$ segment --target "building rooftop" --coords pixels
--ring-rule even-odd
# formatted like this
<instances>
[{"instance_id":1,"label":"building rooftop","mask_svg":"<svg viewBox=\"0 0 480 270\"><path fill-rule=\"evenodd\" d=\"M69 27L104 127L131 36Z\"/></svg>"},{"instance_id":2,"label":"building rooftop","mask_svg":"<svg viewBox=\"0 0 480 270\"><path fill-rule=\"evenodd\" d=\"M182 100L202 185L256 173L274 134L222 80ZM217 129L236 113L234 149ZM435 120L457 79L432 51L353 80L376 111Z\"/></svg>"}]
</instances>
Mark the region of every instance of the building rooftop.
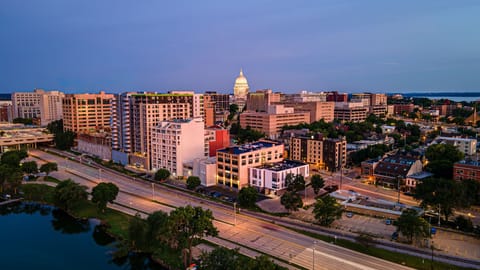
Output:
<instances>
[{"instance_id":1,"label":"building rooftop","mask_svg":"<svg viewBox=\"0 0 480 270\"><path fill-rule=\"evenodd\" d=\"M480 167L480 163L479 161L471 160L462 160L454 164L458 164L467 165Z\"/></svg>"},{"instance_id":2,"label":"building rooftop","mask_svg":"<svg viewBox=\"0 0 480 270\"><path fill-rule=\"evenodd\" d=\"M420 180L433 176L433 173L428 172L424 171L417 173L407 176L410 178L411 178L415 179Z\"/></svg>"},{"instance_id":3,"label":"building rooftop","mask_svg":"<svg viewBox=\"0 0 480 270\"><path fill-rule=\"evenodd\" d=\"M261 169L265 169L273 171L282 171L288 169L294 168L307 165L306 163L290 160L286 160L279 162L275 163L265 164L257 167L255 168Z\"/></svg>"},{"instance_id":4,"label":"building rooftop","mask_svg":"<svg viewBox=\"0 0 480 270\"><path fill-rule=\"evenodd\" d=\"M234 154L236 154L236 155L254 151L259 150L264 148L268 148L276 145L280 145L281 144L276 142L270 141L259 141L248 144L246 144L239 146L233 146L218 150L218 152Z\"/></svg>"}]
</instances>

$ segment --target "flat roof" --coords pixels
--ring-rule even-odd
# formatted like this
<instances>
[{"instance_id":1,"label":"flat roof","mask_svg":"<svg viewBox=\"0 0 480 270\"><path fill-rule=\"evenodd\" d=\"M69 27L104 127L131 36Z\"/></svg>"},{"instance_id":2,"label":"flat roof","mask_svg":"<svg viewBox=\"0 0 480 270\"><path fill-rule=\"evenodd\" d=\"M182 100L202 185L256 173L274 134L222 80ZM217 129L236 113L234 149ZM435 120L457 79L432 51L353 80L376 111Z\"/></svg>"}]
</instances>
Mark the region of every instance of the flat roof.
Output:
<instances>
[{"instance_id":1,"label":"flat roof","mask_svg":"<svg viewBox=\"0 0 480 270\"><path fill-rule=\"evenodd\" d=\"M265 148L269 148L276 145L280 145L282 143L278 143L269 141L258 141L249 144L245 144L240 146L235 146L224 148L216 151L219 151L217 152L237 154L236 155L255 151L261 149Z\"/></svg>"},{"instance_id":2,"label":"flat roof","mask_svg":"<svg viewBox=\"0 0 480 270\"><path fill-rule=\"evenodd\" d=\"M283 161L274 163L266 164L256 167L254 168L261 169L265 169L273 171L282 171L288 169L304 166L309 164L301 162L290 160L285 160Z\"/></svg>"},{"instance_id":3,"label":"flat roof","mask_svg":"<svg viewBox=\"0 0 480 270\"><path fill-rule=\"evenodd\" d=\"M458 164L467 165L476 166L480 166L480 162L472 160L462 160L455 163Z\"/></svg>"}]
</instances>

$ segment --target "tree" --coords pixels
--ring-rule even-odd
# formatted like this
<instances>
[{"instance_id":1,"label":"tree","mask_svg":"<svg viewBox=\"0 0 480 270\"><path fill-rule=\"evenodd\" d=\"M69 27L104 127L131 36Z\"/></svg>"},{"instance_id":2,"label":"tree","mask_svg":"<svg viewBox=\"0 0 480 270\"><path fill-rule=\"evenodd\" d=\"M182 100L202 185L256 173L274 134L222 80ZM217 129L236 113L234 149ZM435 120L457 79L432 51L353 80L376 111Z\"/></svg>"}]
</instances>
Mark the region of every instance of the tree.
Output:
<instances>
[{"instance_id":1,"label":"tree","mask_svg":"<svg viewBox=\"0 0 480 270\"><path fill-rule=\"evenodd\" d=\"M17 193L17 189L21 184L23 174L22 173L19 167L12 167L6 164L1 164L0 167L0 191L2 191L9 188L13 189L15 194Z\"/></svg>"},{"instance_id":2,"label":"tree","mask_svg":"<svg viewBox=\"0 0 480 270\"><path fill-rule=\"evenodd\" d=\"M305 181L304 177L300 174L295 175L291 173L290 173L286 175L285 179L285 183L288 191L291 191L296 192L305 189Z\"/></svg>"},{"instance_id":3,"label":"tree","mask_svg":"<svg viewBox=\"0 0 480 270\"><path fill-rule=\"evenodd\" d=\"M9 151L2 154L1 157L0 162L11 167L15 167L16 168L20 166L20 161L28 156L27 152L24 150L12 150L14 151Z\"/></svg>"},{"instance_id":4,"label":"tree","mask_svg":"<svg viewBox=\"0 0 480 270\"><path fill-rule=\"evenodd\" d=\"M239 254L238 249L228 249L224 247L219 247L209 252L203 252L200 257L200 264L198 268L208 270L221 270L228 269L237 270L244 269L245 265L243 257Z\"/></svg>"},{"instance_id":5,"label":"tree","mask_svg":"<svg viewBox=\"0 0 480 270\"><path fill-rule=\"evenodd\" d=\"M463 180L459 183L460 187L459 186L461 195L459 196L460 202L459 202L462 207L466 208L471 206L472 205L480 205L480 182L477 181L472 179L466 179L468 180Z\"/></svg>"},{"instance_id":6,"label":"tree","mask_svg":"<svg viewBox=\"0 0 480 270\"><path fill-rule=\"evenodd\" d=\"M239 108L237 104L232 103L232 104L229 105L229 113L228 117L227 117L229 121L233 120L235 116L238 112Z\"/></svg>"},{"instance_id":7,"label":"tree","mask_svg":"<svg viewBox=\"0 0 480 270\"><path fill-rule=\"evenodd\" d=\"M315 194L317 195L321 188L323 188L325 184L324 180L320 175L316 174L311 177L311 185L313 189Z\"/></svg>"},{"instance_id":8,"label":"tree","mask_svg":"<svg viewBox=\"0 0 480 270\"><path fill-rule=\"evenodd\" d=\"M328 226L332 223L337 219L341 218L343 210L342 206L336 201L336 199L328 195L322 198L318 198L314 206L313 212L317 221L323 226Z\"/></svg>"},{"instance_id":9,"label":"tree","mask_svg":"<svg viewBox=\"0 0 480 270\"><path fill-rule=\"evenodd\" d=\"M61 150L67 150L71 148L74 145L75 133L69 130L66 131L54 134L54 140L56 148L60 149Z\"/></svg>"},{"instance_id":10,"label":"tree","mask_svg":"<svg viewBox=\"0 0 480 270\"><path fill-rule=\"evenodd\" d=\"M88 196L87 187L79 184L69 179L68 179L61 182L55 187L53 195L54 201L56 205L62 208L67 212L73 207L77 205L81 202L87 200Z\"/></svg>"},{"instance_id":11,"label":"tree","mask_svg":"<svg viewBox=\"0 0 480 270\"><path fill-rule=\"evenodd\" d=\"M45 173L46 175L47 178L51 172L54 171L58 171L58 167L57 163L51 162L49 162L42 165L41 164L40 171Z\"/></svg>"},{"instance_id":12,"label":"tree","mask_svg":"<svg viewBox=\"0 0 480 270\"><path fill-rule=\"evenodd\" d=\"M166 169L162 168L158 170L157 171L154 176L154 180L157 181L163 181L167 179L170 175L170 172Z\"/></svg>"},{"instance_id":13,"label":"tree","mask_svg":"<svg viewBox=\"0 0 480 270\"><path fill-rule=\"evenodd\" d=\"M93 203L96 203L99 209L104 213L108 202L113 203L117 196L119 191L119 189L115 184L111 183L104 183L102 182L93 188L91 193L92 197L91 199Z\"/></svg>"},{"instance_id":14,"label":"tree","mask_svg":"<svg viewBox=\"0 0 480 270\"><path fill-rule=\"evenodd\" d=\"M201 182L200 178L196 176L189 176L186 181L187 184L187 188L190 190L194 190L196 187L200 186Z\"/></svg>"},{"instance_id":15,"label":"tree","mask_svg":"<svg viewBox=\"0 0 480 270\"><path fill-rule=\"evenodd\" d=\"M410 243L415 239L425 238L430 236L430 225L423 218L419 217L417 212L412 209L407 209L402 212L402 215L398 218L396 223L397 229L400 233L406 237Z\"/></svg>"},{"instance_id":16,"label":"tree","mask_svg":"<svg viewBox=\"0 0 480 270\"><path fill-rule=\"evenodd\" d=\"M453 176L453 163L447 160L436 160L429 162L426 167L426 170L432 173L437 177L445 177L451 179Z\"/></svg>"},{"instance_id":17,"label":"tree","mask_svg":"<svg viewBox=\"0 0 480 270\"><path fill-rule=\"evenodd\" d=\"M452 164L463 159L464 156L462 152L461 152L454 146L450 144L434 144L430 146L426 149L425 155L426 157L429 161L430 162L438 160L448 160Z\"/></svg>"},{"instance_id":18,"label":"tree","mask_svg":"<svg viewBox=\"0 0 480 270\"><path fill-rule=\"evenodd\" d=\"M256 188L254 187L245 187L240 190L240 191L238 195L238 201L240 205L241 206L245 208L252 208L254 207L257 200L258 192Z\"/></svg>"},{"instance_id":19,"label":"tree","mask_svg":"<svg viewBox=\"0 0 480 270\"><path fill-rule=\"evenodd\" d=\"M422 201L420 206L425 207L429 206L438 209L439 205L441 212L444 216L447 221L449 217L453 213L453 209L460 204L461 200L460 191L460 185L453 180L449 179L437 178L429 178L424 180L417 185L415 194L414 198Z\"/></svg>"},{"instance_id":20,"label":"tree","mask_svg":"<svg viewBox=\"0 0 480 270\"><path fill-rule=\"evenodd\" d=\"M303 206L303 202L300 195L299 195L292 191L286 191L281 197L280 203L281 201L281 203L289 213L291 211L296 211Z\"/></svg>"},{"instance_id":21,"label":"tree","mask_svg":"<svg viewBox=\"0 0 480 270\"><path fill-rule=\"evenodd\" d=\"M27 174L34 174L38 172L38 166L36 162L34 161L27 161L29 162L24 162L21 167L23 172L25 172Z\"/></svg>"},{"instance_id":22,"label":"tree","mask_svg":"<svg viewBox=\"0 0 480 270\"><path fill-rule=\"evenodd\" d=\"M178 244L188 250L188 259L184 257L185 266L191 263L192 257L191 249L195 241L201 239L206 236L218 236L218 231L212 222L213 220L213 215L210 209L205 210L200 207L193 207L188 205L186 206L177 208L170 213L170 233L172 234L172 238L176 240Z\"/></svg>"}]
</instances>

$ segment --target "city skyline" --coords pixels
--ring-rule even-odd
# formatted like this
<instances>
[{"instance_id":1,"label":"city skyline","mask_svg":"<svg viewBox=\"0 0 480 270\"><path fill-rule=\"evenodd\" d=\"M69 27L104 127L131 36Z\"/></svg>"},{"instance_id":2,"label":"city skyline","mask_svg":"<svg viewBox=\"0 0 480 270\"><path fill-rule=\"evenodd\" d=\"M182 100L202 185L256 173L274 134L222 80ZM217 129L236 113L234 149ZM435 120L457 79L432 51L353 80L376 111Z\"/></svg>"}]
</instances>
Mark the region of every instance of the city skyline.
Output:
<instances>
[{"instance_id":1,"label":"city skyline","mask_svg":"<svg viewBox=\"0 0 480 270\"><path fill-rule=\"evenodd\" d=\"M252 90L269 88L288 93L294 93L302 90L317 91L338 90L344 92L480 91L480 78L474 73L480 69L480 30L475 26L479 24L480 3L473 1L454 3L450 1L432 1L392 3L377 1L326 1L295 3L295 6L282 2L267 1L260 3L249 1L239 3L179 1L173 4L152 2L131 4L125 1L84 2L80 5L51 0L39 2L2 1L0 13L0 60L0 93L10 93L16 91L30 91L35 88L56 89L69 93L106 91L112 93L128 91L153 91L164 92L177 89L230 93L239 70L243 68Z\"/></svg>"}]
</instances>

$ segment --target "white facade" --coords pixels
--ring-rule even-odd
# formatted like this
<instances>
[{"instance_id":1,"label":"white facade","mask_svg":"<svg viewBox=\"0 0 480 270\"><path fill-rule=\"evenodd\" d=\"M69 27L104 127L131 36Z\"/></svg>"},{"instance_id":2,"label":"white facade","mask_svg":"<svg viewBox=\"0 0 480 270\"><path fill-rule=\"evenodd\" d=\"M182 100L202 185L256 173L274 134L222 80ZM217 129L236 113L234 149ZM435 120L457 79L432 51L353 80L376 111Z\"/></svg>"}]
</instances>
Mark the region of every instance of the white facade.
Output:
<instances>
[{"instance_id":1,"label":"white facade","mask_svg":"<svg viewBox=\"0 0 480 270\"><path fill-rule=\"evenodd\" d=\"M191 176L195 176L199 177L201 181L201 185L206 187L216 185L216 160L215 156L210 158L206 158L198 159L200 158L195 159L191 162L184 163L184 169L183 176L186 177Z\"/></svg>"},{"instance_id":2,"label":"white facade","mask_svg":"<svg viewBox=\"0 0 480 270\"><path fill-rule=\"evenodd\" d=\"M256 187L261 190L267 190L275 192L286 188L285 178L288 174L299 175L299 174L306 178L309 176L309 165L304 163L293 161L287 160L283 161L258 167L253 167L249 168L250 185Z\"/></svg>"},{"instance_id":3,"label":"white facade","mask_svg":"<svg viewBox=\"0 0 480 270\"><path fill-rule=\"evenodd\" d=\"M170 171L173 176L183 176L183 163L191 161L197 158L201 158L205 157L205 149L204 151L205 139L204 122L202 118L194 118L192 119L164 121L152 128L151 137L152 168L155 171L161 168L164 168Z\"/></svg>"},{"instance_id":4,"label":"white facade","mask_svg":"<svg viewBox=\"0 0 480 270\"><path fill-rule=\"evenodd\" d=\"M466 155L472 155L476 153L477 141L476 139L462 138L449 137L445 137L439 136L431 143L433 144L444 143L448 143L454 145L458 150Z\"/></svg>"},{"instance_id":5,"label":"white facade","mask_svg":"<svg viewBox=\"0 0 480 270\"><path fill-rule=\"evenodd\" d=\"M35 89L34 92L17 92L12 94L13 112L13 118L39 118L41 126L44 126L54 121L62 119L63 117L62 101L65 95L61 92L57 91L45 91L41 89Z\"/></svg>"}]
</instances>

